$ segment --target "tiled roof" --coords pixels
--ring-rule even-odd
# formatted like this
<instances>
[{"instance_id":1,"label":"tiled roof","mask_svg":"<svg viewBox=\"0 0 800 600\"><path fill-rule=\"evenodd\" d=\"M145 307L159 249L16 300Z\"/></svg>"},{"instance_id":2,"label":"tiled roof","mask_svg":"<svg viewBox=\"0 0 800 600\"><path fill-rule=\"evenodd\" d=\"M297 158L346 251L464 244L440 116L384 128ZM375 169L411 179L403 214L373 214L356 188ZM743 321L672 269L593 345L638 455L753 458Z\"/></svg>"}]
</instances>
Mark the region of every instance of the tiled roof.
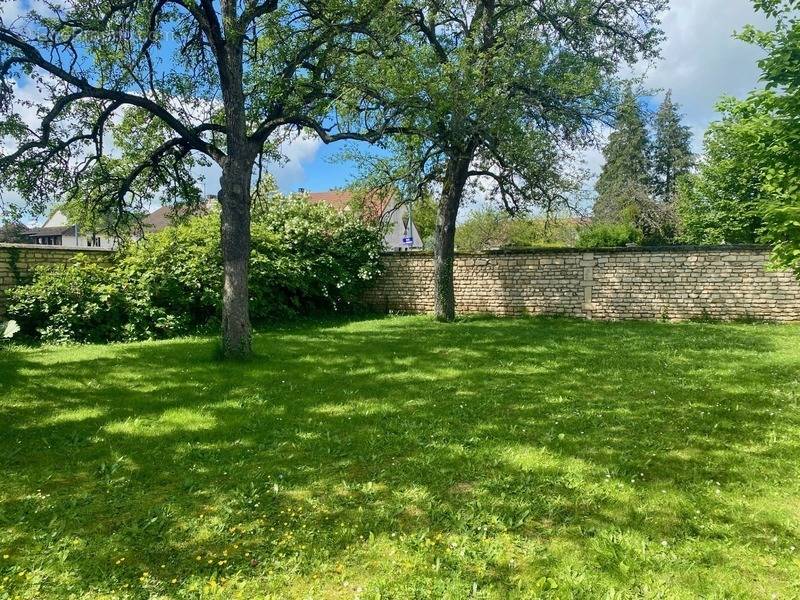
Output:
<instances>
[{"instance_id":1,"label":"tiled roof","mask_svg":"<svg viewBox=\"0 0 800 600\"><path fill-rule=\"evenodd\" d=\"M171 225L171 221L173 212L173 208L168 206L162 206L144 218L143 225L146 231L153 232L157 232Z\"/></svg>"},{"instance_id":2,"label":"tiled roof","mask_svg":"<svg viewBox=\"0 0 800 600\"><path fill-rule=\"evenodd\" d=\"M308 201L315 204L322 203L328 204L339 210L344 210L354 197L351 191L324 191L322 192L308 192Z\"/></svg>"},{"instance_id":3,"label":"tiled roof","mask_svg":"<svg viewBox=\"0 0 800 600\"><path fill-rule=\"evenodd\" d=\"M325 203L330 205L340 211L347 209L355 197L352 191L346 190L330 190L332 191L314 192L306 192L309 202L314 203ZM387 211L391 202L392 197L391 193L382 194L376 191L367 194L363 200L363 215L365 218L377 220L383 217Z\"/></svg>"}]
</instances>

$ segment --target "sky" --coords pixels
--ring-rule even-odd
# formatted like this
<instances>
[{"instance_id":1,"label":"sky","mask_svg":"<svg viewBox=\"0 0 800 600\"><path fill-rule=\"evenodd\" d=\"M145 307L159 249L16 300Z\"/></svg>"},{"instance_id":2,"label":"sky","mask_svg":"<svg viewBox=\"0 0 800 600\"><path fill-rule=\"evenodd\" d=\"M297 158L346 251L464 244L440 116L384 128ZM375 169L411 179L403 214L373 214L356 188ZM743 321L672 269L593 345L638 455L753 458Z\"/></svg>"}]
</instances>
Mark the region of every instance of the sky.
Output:
<instances>
[{"instance_id":1,"label":"sky","mask_svg":"<svg viewBox=\"0 0 800 600\"><path fill-rule=\"evenodd\" d=\"M667 37L662 47L662 59L654 64L637 66L633 71L645 74L645 86L655 93L648 104L656 107L667 88L672 90L674 100L681 105L686 123L693 129L695 151L702 150L702 136L707 126L715 117L714 104L723 95L743 96L758 85L758 49L734 38L733 34L747 24L766 25L764 18L753 10L751 0L672 0L662 24ZM342 143L326 146L314 137L301 137L284 143L282 149L286 160L269 168L282 192L291 192L303 188L312 191L320 191L345 186L358 174L353 164L334 160L343 147ZM219 190L219 169L212 167L203 171L205 193L214 194ZM30 0L5 0L0 3L5 18L28 9ZM601 170L603 159L599 149L590 149L583 154L586 167L596 174Z\"/></svg>"}]
</instances>

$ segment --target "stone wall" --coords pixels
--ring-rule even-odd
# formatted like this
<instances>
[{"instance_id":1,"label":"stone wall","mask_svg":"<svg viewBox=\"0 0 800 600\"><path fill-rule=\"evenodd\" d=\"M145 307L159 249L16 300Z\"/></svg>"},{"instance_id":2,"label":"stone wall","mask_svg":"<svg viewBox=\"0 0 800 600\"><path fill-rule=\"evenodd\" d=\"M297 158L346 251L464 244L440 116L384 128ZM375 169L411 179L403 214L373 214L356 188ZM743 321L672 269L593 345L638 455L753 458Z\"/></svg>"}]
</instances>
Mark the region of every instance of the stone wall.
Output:
<instances>
[{"instance_id":1,"label":"stone wall","mask_svg":"<svg viewBox=\"0 0 800 600\"><path fill-rule=\"evenodd\" d=\"M457 256L454 267L457 309L460 314L487 313L499 315L554 314L600 319L754 319L781 321L800 321L800 284L792 273L769 271L766 267L769 250L755 245L730 247L703 247L627 248L586 251L570 249L538 250ZM433 310L433 262L430 255L415 253L384 254L384 274L365 298L372 308L383 311L429 312Z\"/></svg>"},{"instance_id":2,"label":"stone wall","mask_svg":"<svg viewBox=\"0 0 800 600\"><path fill-rule=\"evenodd\" d=\"M10 244L0 243L0 317L4 316L7 304L6 291L19 283L28 281L35 267L41 265L49 265L64 264L77 255L82 254L90 260L103 261L109 261L113 251L93 248L78 248L58 246L42 246L22 244Z\"/></svg>"}]
</instances>

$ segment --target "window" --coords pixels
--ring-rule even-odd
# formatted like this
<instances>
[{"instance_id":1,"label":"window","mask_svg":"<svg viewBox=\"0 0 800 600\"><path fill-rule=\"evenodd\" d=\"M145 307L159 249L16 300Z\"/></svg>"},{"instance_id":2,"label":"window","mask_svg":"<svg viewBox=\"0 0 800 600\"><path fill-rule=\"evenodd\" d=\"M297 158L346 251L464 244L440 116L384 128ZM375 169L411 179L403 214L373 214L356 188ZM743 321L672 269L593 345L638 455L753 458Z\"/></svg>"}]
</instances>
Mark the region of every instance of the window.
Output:
<instances>
[{"instance_id":1,"label":"window","mask_svg":"<svg viewBox=\"0 0 800 600\"><path fill-rule=\"evenodd\" d=\"M90 247L100 247L101 245L101 238L97 236L93 236L91 237L87 237L87 246Z\"/></svg>"}]
</instances>

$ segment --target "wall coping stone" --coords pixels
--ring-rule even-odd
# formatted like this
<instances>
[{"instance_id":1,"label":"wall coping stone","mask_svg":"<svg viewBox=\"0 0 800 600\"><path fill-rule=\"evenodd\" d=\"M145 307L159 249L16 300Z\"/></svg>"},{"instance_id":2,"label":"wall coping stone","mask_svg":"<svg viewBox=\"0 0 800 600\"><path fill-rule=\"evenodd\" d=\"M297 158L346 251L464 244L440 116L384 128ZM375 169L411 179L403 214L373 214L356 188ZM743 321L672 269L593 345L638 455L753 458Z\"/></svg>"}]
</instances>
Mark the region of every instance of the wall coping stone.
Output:
<instances>
[{"instance_id":1,"label":"wall coping stone","mask_svg":"<svg viewBox=\"0 0 800 600\"><path fill-rule=\"evenodd\" d=\"M86 247L75 247L51 245L35 244L7 243L0 243L0 249L9 248L13 248L38 251L52 251L71 252L82 253L89 252L110 253L114 253L115 250L106 248Z\"/></svg>"},{"instance_id":2,"label":"wall coping stone","mask_svg":"<svg viewBox=\"0 0 800 600\"><path fill-rule=\"evenodd\" d=\"M712 252L761 251L768 252L772 250L772 246L755 244L731 244L729 245L686 245L652 246L600 247L587 248L567 247L511 247L471 253L465 252L456 252L454 257L480 257L504 255L513 255L591 253L621 253L642 252L653 253L676 252ZM434 254L429 251L408 251L406 252L383 252L382 256L389 257L410 258L430 258Z\"/></svg>"}]
</instances>

